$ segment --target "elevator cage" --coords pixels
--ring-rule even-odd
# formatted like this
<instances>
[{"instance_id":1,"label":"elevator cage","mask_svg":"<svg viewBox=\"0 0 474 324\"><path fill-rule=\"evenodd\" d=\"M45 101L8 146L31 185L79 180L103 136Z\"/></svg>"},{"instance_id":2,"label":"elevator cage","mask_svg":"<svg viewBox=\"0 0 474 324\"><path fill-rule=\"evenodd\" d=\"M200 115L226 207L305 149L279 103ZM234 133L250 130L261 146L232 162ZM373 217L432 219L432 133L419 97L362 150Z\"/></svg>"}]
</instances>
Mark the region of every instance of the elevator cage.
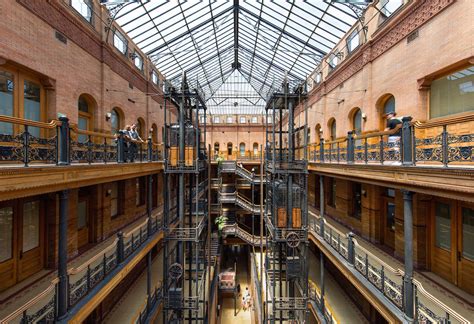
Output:
<instances>
[{"instance_id":1,"label":"elevator cage","mask_svg":"<svg viewBox=\"0 0 474 324\"><path fill-rule=\"evenodd\" d=\"M307 122L306 84L296 81L290 81L286 79L281 88L273 92L267 100L266 113L265 171L267 183L266 189L265 222L267 234L264 269L266 273L264 323L308 323L308 266L307 253L308 249L307 168L308 127Z\"/></svg>"},{"instance_id":2,"label":"elevator cage","mask_svg":"<svg viewBox=\"0 0 474 324\"><path fill-rule=\"evenodd\" d=\"M164 229L163 262L163 298L164 302L163 317L163 323L204 323L208 317L208 292L210 288L210 281L208 275L214 265L210 263L209 242L209 211L207 198L209 163L205 150L206 123L199 123L199 113L206 115L206 108L204 100L199 91L189 89L184 75L181 88L165 87L164 98L164 141L166 145L165 156L165 164L163 190L164 202L163 225ZM172 122L168 122L169 110L173 110L177 118ZM171 193L174 189L176 193L173 200Z\"/></svg>"}]
</instances>

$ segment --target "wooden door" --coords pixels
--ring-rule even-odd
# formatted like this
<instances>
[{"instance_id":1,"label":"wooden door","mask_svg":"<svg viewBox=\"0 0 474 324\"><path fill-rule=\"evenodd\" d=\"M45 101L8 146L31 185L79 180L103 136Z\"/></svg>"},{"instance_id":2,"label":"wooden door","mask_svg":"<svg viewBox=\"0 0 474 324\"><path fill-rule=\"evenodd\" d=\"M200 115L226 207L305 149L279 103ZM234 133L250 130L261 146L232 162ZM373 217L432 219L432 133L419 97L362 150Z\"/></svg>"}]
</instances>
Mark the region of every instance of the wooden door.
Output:
<instances>
[{"instance_id":1,"label":"wooden door","mask_svg":"<svg viewBox=\"0 0 474 324\"><path fill-rule=\"evenodd\" d=\"M458 248L457 255L457 263L458 285L460 288L474 295L474 204L459 203L458 210L458 224L457 228L458 234L457 236L458 240L457 244Z\"/></svg>"},{"instance_id":2,"label":"wooden door","mask_svg":"<svg viewBox=\"0 0 474 324\"><path fill-rule=\"evenodd\" d=\"M89 226L91 223L89 219L89 208L90 206L88 197L79 195L78 203L77 208L77 232L78 250L85 246L89 243L90 235L90 230Z\"/></svg>"},{"instance_id":3,"label":"wooden door","mask_svg":"<svg viewBox=\"0 0 474 324\"><path fill-rule=\"evenodd\" d=\"M16 270L17 264L17 256L18 252L17 245L17 218L13 216L15 207L11 201L9 202L0 202L0 292L15 284L17 280Z\"/></svg>"},{"instance_id":4,"label":"wooden door","mask_svg":"<svg viewBox=\"0 0 474 324\"><path fill-rule=\"evenodd\" d=\"M22 280L41 270L43 267L44 239L43 241L44 233L43 231L44 227L44 219L42 203L38 198L34 200L19 201L19 214L23 216L19 218L18 230L19 248L17 269L18 281Z\"/></svg>"},{"instance_id":5,"label":"wooden door","mask_svg":"<svg viewBox=\"0 0 474 324\"><path fill-rule=\"evenodd\" d=\"M432 228L431 243L432 248L431 255L431 267L433 272L451 282L456 283L456 273L455 269L456 251L455 231L456 227L454 213L455 209L452 202L444 200L438 199L433 202Z\"/></svg>"}]
</instances>

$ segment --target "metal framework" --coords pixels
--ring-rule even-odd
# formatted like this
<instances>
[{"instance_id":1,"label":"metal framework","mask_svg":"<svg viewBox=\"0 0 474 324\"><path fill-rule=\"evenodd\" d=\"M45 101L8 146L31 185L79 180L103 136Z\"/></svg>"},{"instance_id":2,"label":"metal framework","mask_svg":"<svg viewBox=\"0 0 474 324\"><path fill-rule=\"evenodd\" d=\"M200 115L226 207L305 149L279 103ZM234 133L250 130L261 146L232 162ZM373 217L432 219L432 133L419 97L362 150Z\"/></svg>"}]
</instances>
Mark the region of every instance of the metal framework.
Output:
<instances>
[{"instance_id":1,"label":"metal framework","mask_svg":"<svg viewBox=\"0 0 474 324\"><path fill-rule=\"evenodd\" d=\"M285 79L280 89L272 93L267 101L267 124L265 158L265 168L267 183L266 189L265 224L267 235L264 267L265 308L265 323L306 323L308 319L308 265L307 261L308 241L307 180L307 139L308 129L307 124L306 87L305 83L299 83ZM295 109L305 109L299 116L295 121ZM268 117L271 112L272 123L268 121Z\"/></svg>"},{"instance_id":2,"label":"metal framework","mask_svg":"<svg viewBox=\"0 0 474 324\"><path fill-rule=\"evenodd\" d=\"M330 52L355 22L360 21L367 4L350 5L333 1L261 1L257 2L236 0L230 1L210 1L194 2L155 0L157 1L138 1L123 7L115 16L115 20L132 39L152 60L169 81L178 87L182 71L186 73L190 86L202 88L210 113L233 111L231 104L213 97L228 93L229 97L243 89L232 83L223 89L222 85L238 70L241 77L258 95L263 102L281 84L286 73L290 79L303 81L321 61L323 56ZM243 106L247 114L263 114L262 105ZM216 110L223 106L225 110Z\"/></svg>"},{"instance_id":3,"label":"metal framework","mask_svg":"<svg viewBox=\"0 0 474 324\"><path fill-rule=\"evenodd\" d=\"M163 323L204 323L207 315L206 301L209 295L208 278L209 264L206 251L209 239L208 230L208 205L207 201L208 179L208 160L206 150L202 144L205 143L205 124L200 124L200 113L206 114L206 107L198 89L190 89L183 73L180 89L176 89L169 84L165 87L164 122L165 126L164 139L165 144L164 203L164 247L163 264L164 268L163 283L164 302ZM178 108L178 123L170 123L166 120L170 102ZM175 194L176 200L172 199L171 188L176 188Z\"/></svg>"}]
</instances>

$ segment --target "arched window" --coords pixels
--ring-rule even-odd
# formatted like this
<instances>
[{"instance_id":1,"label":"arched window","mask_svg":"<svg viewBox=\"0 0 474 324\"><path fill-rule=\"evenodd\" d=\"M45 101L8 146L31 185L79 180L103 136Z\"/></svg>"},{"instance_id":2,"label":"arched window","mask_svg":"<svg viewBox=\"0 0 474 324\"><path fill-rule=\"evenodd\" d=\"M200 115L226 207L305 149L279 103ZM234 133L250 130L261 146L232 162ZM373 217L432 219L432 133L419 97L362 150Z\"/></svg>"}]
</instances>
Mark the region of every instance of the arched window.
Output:
<instances>
[{"instance_id":1,"label":"arched window","mask_svg":"<svg viewBox=\"0 0 474 324\"><path fill-rule=\"evenodd\" d=\"M151 133L152 137L152 142L154 143L158 143L158 139L157 126L155 123L153 123L151 129L152 135Z\"/></svg>"},{"instance_id":2,"label":"arched window","mask_svg":"<svg viewBox=\"0 0 474 324\"><path fill-rule=\"evenodd\" d=\"M110 123L111 121L111 132L114 134L119 133L117 132L123 128L122 119L123 121L122 117L123 117L119 108L116 107L112 109L111 114Z\"/></svg>"},{"instance_id":3,"label":"arched window","mask_svg":"<svg viewBox=\"0 0 474 324\"><path fill-rule=\"evenodd\" d=\"M321 125L319 124L318 123L315 127L315 143L318 144L320 143L321 137Z\"/></svg>"},{"instance_id":4,"label":"arched window","mask_svg":"<svg viewBox=\"0 0 474 324\"><path fill-rule=\"evenodd\" d=\"M352 130L354 130L355 134L361 134L362 130L362 113L360 109L358 108L356 108L352 113L352 121L351 119L352 126Z\"/></svg>"},{"instance_id":5,"label":"arched window","mask_svg":"<svg viewBox=\"0 0 474 324\"><path fill-rule=\"evenodd\" d=\"M333 118L332 118L329 123L330 135L330 140L332 141L336 139L336 120Z\"/></svg>"},{"instance_id":6,"label":"arched window","mask_svg":"<svg viewBox=\"0 0 474 324\"><path fill-rule=\"evenodd\" d=\"M93 116L94 106L91 98L84 94L79 97L78 102L78 129L82 130L89 131L93 130ZM84 143L88 141L88 136L83 134L79 134L77 139L79 143Z\"/></svg>"},{"instance_id":7,"label":"arched window","mask_svg":"<svg viewBox=\"0 0 474 324\"><path fill-rule=\"evenodd\" d=\"M395 99L393 95L391 95L385 100L383 108L383 113L384 115L390 112L395 112L396 107L395 106Z\"/></svg>"},{"instance_id":8,"label":"arched window","mask_svg":"<svg viewBox=\"0 0 474 324\"><path fill-rule=\"evenodd\" d=\"M253 143L253 152L254 156L257 156L258 154L258 143L254 142L256 143Z\"/></svg>"},{"instance_id":9,"label":"arched window","mask_svg":"<svg viewBox=\"0 0 474 324\"><path fill-rule=\"evenodd\" d=\"M233 145L230 141L227 145L227 153L228 155L232 155L233 147Z\"/></svg>"},{"instance_id":10,"label":"arched window","mask_svg":"<svg viewBox=\"0 0 474 324\"><path fill-rule=\"evenodd\" d=\"M239 146L240 156L243 157L245 156L245 143L241 142Z\"/></svg>"},{"instance_id":11,"label":"arched window","mask_svg":"<svg viewBox=\"0 0 474 324\"><path fill-rule=\"evenodd\" d=\"M214 145L214 154L217 155L219 154L220 145L219 142L215 142Z\"/></svg>"},{"instance_id":12,"label":"arched window","mask_svg":"<svg viewBox=\"0 0 474 324\"><path fill-rule=\"evenodd\" d=\"M145 122L143 118L138 118L136 125L137 127L137 131L141 139L144 139L148 137L146 133L145 124Z\"/></svg>"},{"instance_id":13,"label":"arched window","mask_svg":"<svg viewBox=\"0 0 474 324\"><path fill-rule=\"evenodd\" d=\"M330 141L334 141L336 138L336 121L333 117L329 122L328 125L330 132ZM331 146L333 149L337 147L337 146L334 142Z\"/></svg>"}]
</instances>

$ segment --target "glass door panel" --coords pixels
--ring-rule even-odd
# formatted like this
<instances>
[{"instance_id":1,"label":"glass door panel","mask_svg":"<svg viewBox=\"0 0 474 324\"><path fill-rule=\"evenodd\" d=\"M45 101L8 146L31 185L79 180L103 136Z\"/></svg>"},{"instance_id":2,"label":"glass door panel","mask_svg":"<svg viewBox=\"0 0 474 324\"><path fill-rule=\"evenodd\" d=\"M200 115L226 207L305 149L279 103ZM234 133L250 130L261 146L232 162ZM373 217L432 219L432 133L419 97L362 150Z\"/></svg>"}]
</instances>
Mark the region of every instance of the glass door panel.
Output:
<instances>
[{"instance_id":1,"label":"glass door panel","mask_svg":"<svg viewBox=\"0 0 474 324\"><path fill-rule=\"evenodd\" d=\"M14 79L13 74L5 71L0 71L0 115L13 116L14 108ZM13 124L10 123L0 122L0 134L13 135Z\"/></svg>"},{"instance_id":2,"label":"glass door panel","mask_svg":"<svg viewBox=\"0 0 474 324\"><path fill-rule=\"evenodd\" d=\"M19 236L21 239L18 266L18 280L21 280L39 271L43 268L43 252L41 234L42 236L42 225L41 204L39 200L38 200L24 202L21 206L21 213L22 217L19 232L20 230Z\"/></svg>"},{"instance_id":3,"label":"glass door panel","mask_svg":"<svg viewBox=\"0 0 474 324\"><path fill-rule=\"evenodd\" d=\"M0 207L0 291L8 288L16 283L16 263L15 242L15 225L14 210L13 206L4 205Z\"/></svg>"},{"instance_id":4,"label":"glass door panel","mask_svg":"<svg viewBox=\"0 0 474 324\"><path fill-rule=\"evenodd\" d=\"M461 205L459 218L460 228L460 234L458 240L459 245L458 258L458 285L464 290L471 294L474 294L474 206Z\"/></svg>"},{"instance_id":5,"label":"glass door panel","mask_svg":"<svg viewBox=\"0 0 474 324\"><path fill-rule=\"evenodd\" d=\"M24 99L23 103L24 107L24 118L27 119L37 121L41 121L41 87L37 84L28 80L24 80ZM40 135L40 129L36 127L30 127L29 131L32 136L39 137Z\"/></svg>"},{"instance_id":6,"label":"glass door panel","mask_svg":"<svg viewBox=\"0 0 474 324\"><path fill-rule=\"evenodd\" d=\"M451 249L451 225L450 204L436 203L435 218L435 246L450 251Z\"/></svg>"},{"instance_id":7,"label":"glass door panel","mask_svg":"<svg viewBox=\"0 0 474 324\"><path fill-rule=\"evenodd\" d=\"M434 213L433 218L433 223L432 231L433 235L431 257L431 265L432 271L445 279L454 283L456 282L456 268L455 260L456 248L453 244L452 239L455 235L455 224L453 214L454 209L451 203L440 201L434 201L433 209Z\"/></svg>"}]
</instances>

